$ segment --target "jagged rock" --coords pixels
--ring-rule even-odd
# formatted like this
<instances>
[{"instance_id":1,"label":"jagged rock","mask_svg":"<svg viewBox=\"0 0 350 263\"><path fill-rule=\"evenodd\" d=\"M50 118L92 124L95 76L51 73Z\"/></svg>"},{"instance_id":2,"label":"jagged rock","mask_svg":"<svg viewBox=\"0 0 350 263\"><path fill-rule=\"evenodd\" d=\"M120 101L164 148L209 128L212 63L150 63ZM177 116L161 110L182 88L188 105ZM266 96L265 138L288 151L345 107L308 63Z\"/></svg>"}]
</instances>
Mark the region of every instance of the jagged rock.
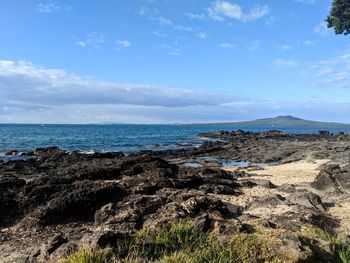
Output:
<instances>
[{"instance_id":1,"label":"jagged rock","mask_svg":"<svg viewBox=\"0 0 350 263\"><path fill-rule=\"evenodd\" d=\"M272 188L276 188L276 184L275 186L270 180L260 179L252 178L248 178L250 179L242 179L241 178L240 183L243 183L245 185L259 186L272 189Z\"/></svg>"},{"instance_id":2,"label":"jagged rock","mask_svg":"<svg viewBox=\"0 0 350 263\"><path fill-rule=\"evenodd\" d=\"M288 203L284 197L278 194L270 194L266 195L249 204L248 207L249 209L263 207L271 206L275 207L279 205L284 205L288 204Z\"/></svg>"},{"instance_id":3,"label":"jagged rock","mask_svg":"<svg viewBox=\"0 0 350 263\"><path fill-rule=\"evenodd\" d=\"M48 147L46 148L38 148L34 150L34 154L39 156L48 155L54 155L61 154L65 153L65 151L61 149L60 149L57 147Z\"/></svg>"},{"instance_id":4,"label":"jagged rock","mask_svg":"<svg viewBox=\"0 0 350 263\"><path fill-rule=\"evenodd\" d=\"M348 171L336 164L329 164L331 165L326 165L320 172L312 184L313 187L318 190L325 191L332 191L340 193L350 193L350 174Z\"/></svg>"},{"instance_id":5,"label":"jagged rock","mask_svg":"<svg viewBox=\"0 0 350 263\"><path fill-rule=\"evenodd\" d=\"M310 208L315 208L319 210L324 212L326 208L321 199L317 194L312 193L308 191L304 191L300 192L296 192L288 196L287 200L293 204L296 204L304 206Z\"/></svg>"},{"instance_id":6,"label":"jagged rock","mask_svg":"<svg viewBox=\"0 0 350 263\"><path fill-rule=\"evenodd\" d=\"M130 238L130 236L128 232L118 231L106 231L108 232L101 233L101 234L97 239L96 245L99 247L103 248L110 247L116 247L119 241L124 243L127 242Z\"/></svg>"},{"instance_id":7,"label":"jagged rock","mask_svg":"<svg viewBox=\"0 0 350 263\"><path fill-rule=\"evenodd\" d=\"M68 240L61 234L58 235L52 238L49 242L46 247L46 250L49 255L51 254L58 248L63 244L68 242Z\"/></svg>"},{"instance_id":8,"label":"jagged rock","mask_svg":"<svg viewBox=\"0 0 350 263\"><path fill-rule=\"evenodd\" d=\"M19 208L19 203L18 199L19 199L18 195L14 192L8 190L0 189L0 227L5 226L11 223L16 222L17 216L18 218Z\"/></svg>"},{"instance_id":9,"label":"jagged rock","mask_svg":"<svg viewBox=\"0 0 350 263\"><path fill-rule=\"evenodd\" d=\"M49 202L47 206L36 211L39 224L44 225L54 224L79 220L87 221L91 220L96 210L110 201L116 201L121 199L126 194L125 190L114 184L96 184L91 183L87 184L78 184L73 191L65 192L61 193L58 197Z\"/></svg>"},{"instance_id":10,"label":"jagged rock","mask_svg":"<svg viewBox=\"0 0 350 263\"><path fill-rule=\"evenodd\" d=\"M21 187L23 187L26 183L26 181L17 177L13 175L3 175L5 176L0 176L0 190L1 188L10 189L15 189Z\"/></svg>"},{"instance_id":11,"label":"jagged rock","mask_svg":"<svg viewBox=\"0 0 350 263\"><path fill-rule=\"evenodd\" d=\"M286 184L287 185L282 185L276 188L280 191L287 193L293 193L297 191L297 190L294 185Z\"/></svg>"}]
</instances>

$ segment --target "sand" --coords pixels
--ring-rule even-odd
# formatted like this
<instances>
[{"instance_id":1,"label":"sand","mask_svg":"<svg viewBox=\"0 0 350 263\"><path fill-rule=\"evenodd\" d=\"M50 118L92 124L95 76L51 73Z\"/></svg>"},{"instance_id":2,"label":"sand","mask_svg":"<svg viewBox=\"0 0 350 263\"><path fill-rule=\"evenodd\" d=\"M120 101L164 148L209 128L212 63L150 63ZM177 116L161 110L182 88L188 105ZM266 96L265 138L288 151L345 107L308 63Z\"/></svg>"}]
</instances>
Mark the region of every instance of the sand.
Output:
<instances>
[{"instance_id":1,"label":"sand","mask_svg":"<svg viewBox=\"0 0 350 263\"><path fill-rule=\"evenodd\" d=\"M301 160L301 161L277 165L267 165L263 166L263 170L245 171L252 175L252 178L265 179L269 180L276 185L292 184L297 188L302 189L306 189L313 192L318 192L309 185L314 181L319 171L320 166L330 161L326 159L321 159L312 161L308 160ZM243 189L242 195L237 196L221 197L224 201L234 203L244 207L252 201L262 196L270 194L279 194L283 196L289 195L287 193L281 192L276 189L270 189L258 186L256 187ZM326 212L339 221L340 225L338 229L339 233L350 233L350 198L339 203L337 202ZM290 210L292 208L285 206L277 206L275 207L264 207L252 209L249 210L249 214L259 216L266 214L282 214ZM233 171L237 169L237 167L227 167L226 170Z\"/></svg>"},{"instance_id":2,"label":"sand","mask_svg":"<svg viewBox=\"0 0 350 263\"><path fill-rule=\"evenodd\" d=\"M249 173L259 175L257 176L253 176L253 178L257 178L270 180L274 184L278 185L289 184L293 184L297 186L304 186L313 182L319 172L318 167L330 161L326 159L322 159L320 160L311 161L303 160L299 161L285 164L275 165L267 165L263 166L263 170L250 171ZM235 167L229 167L225 170L232 171L238 168Z\"/></svg>"}]
</instances>

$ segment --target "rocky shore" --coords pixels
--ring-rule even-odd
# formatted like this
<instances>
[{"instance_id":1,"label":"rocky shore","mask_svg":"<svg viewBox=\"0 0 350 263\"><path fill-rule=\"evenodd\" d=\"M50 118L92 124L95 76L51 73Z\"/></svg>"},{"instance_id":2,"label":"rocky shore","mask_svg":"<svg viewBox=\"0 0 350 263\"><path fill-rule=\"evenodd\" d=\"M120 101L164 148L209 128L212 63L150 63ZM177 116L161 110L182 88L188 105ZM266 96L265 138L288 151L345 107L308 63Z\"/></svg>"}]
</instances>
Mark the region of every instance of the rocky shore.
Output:
<instances>
[{"instance_id":1,"label":"rocky shore","mask_svg":"<svg viewBox=\"0 0 350 263\"><path fill-rule=\"evenodd\" d=\"M136 233L145 229L158 229L177 220L190 219L194 227L206 233L211 233L224 242L237 233L259 233L274 241L274 251L281 262L332 262L332 242L311 234L311 228L344 237L344 244L350 240L350 179L348 162L350 143L337 140L342 134L333 135L327 132L312 135L304 134L288 134L277 131L257 133L236 131L205 134L199 136L209 139L201 147L189 149L158 151L145 151L126 155L120 152L85 154L77 152L66 152L56 147L34 150L18 160L0 161L0 262L57 262L61 258L82 248L103 248L116 246ZM17 155L16 151L7 154Z\"/></svg>"}]
</instances>

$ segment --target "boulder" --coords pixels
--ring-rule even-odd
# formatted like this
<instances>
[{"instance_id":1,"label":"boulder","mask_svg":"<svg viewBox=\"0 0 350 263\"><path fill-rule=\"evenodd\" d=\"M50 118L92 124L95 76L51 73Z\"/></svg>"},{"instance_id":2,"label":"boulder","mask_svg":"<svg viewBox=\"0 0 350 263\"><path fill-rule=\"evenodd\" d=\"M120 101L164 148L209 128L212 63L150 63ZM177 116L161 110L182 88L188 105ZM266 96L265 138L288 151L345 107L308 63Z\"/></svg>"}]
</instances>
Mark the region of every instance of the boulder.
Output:
<instances>
[{"instance_id":1,"label":"boulder","mask_svg":"<svg viewBox=\"0 0 350 263\"><path fill-rule=\"evenodd\" d=\"M112 201L118 201L126 195L126 192L116 184L109 184L87 183L77 185L73 191L64 191L58 196L52 200L42 209L39 208L37 217L40 224L43 225L48 225L76 221L92 221L95 211L104 205Z\"/></svg>"}]
</instances>

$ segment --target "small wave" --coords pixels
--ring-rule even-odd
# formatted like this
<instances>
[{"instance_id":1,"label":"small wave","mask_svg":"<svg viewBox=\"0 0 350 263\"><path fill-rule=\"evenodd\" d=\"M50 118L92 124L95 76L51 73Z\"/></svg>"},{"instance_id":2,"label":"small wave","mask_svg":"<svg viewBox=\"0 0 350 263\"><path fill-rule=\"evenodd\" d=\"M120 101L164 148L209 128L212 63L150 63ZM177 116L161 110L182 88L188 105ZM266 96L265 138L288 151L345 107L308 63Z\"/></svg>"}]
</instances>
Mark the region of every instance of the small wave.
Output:
<instances>
[{"instance_id":1,"label":"small wave","mask_svg":"<svg viewBox=\"0 0 350 263\"><path fill-rule=\"evenodd\" d=\"M96 154L96 151L91 149L92 150L80 150L79 153L90 155L94 154L95 152Z\"/></svg>"}]
</instances>

